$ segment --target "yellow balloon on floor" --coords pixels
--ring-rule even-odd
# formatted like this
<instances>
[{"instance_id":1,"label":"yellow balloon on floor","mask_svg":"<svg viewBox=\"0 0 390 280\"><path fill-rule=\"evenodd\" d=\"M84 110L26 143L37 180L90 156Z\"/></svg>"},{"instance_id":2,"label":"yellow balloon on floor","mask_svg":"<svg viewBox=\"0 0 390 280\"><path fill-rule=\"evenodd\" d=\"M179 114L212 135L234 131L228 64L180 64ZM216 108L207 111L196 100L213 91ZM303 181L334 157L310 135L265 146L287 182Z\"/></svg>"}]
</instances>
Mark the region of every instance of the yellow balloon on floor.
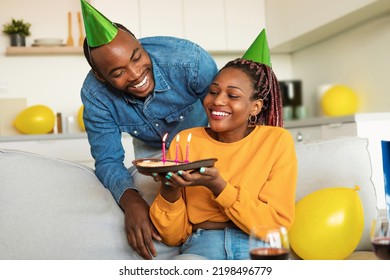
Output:
<instances>
[{"instance_id":1,"label":"yellow balloon on floor","mask_svg":"<svg viewBox=\"0 0 390 280\"><path fill-rule=\"evenodd\" d=\"M297 202L295 220L292 227L289 232L290 246L297 255L303 259L312 260L339 260L347 258L356 248L361 238L364 227L364 216L363 207L358 193L359 187L354 188L338 187L327 188L316 191L304 197Z\"/></svg>"},{"instance_id":2,"label":"yellow balloon on floor","mask_svg":"<svg viewBox=\"0 0 390 280\"><path fill-rule=\"evenodd\" d=\"M25 109L18 114L14 121L14 125L21 133L28 134L44 134L52 132L55 124L55 115L53 111L48 107L44 105L35 105Z\"/></svg>"},{"instance_id":3,"label":"yellow balloon on floor","mask_svg":"<svg viewBox=\"0 0 390 280\"><path fill-rule=\"evenodd\" d=\"M340 85L336 85L328 89L323 95L321 99L321 107L324 114L328 116L338 116L356 114L358 107L358 97L356 93L350 88L346 86Z\"/></svg>"},{"instance_id":4,"label":"yellow balloon on floor","mask_svg":"<svg viewBox=\"0 0 390 280\"><path fill-rule=\"evenodd\" d=\"M80 128L83 132L87 131L85 129L85 127L83 119L83 112L84 106L81 106L78 112L78 123Z\"/></svg>"}]
</instances>

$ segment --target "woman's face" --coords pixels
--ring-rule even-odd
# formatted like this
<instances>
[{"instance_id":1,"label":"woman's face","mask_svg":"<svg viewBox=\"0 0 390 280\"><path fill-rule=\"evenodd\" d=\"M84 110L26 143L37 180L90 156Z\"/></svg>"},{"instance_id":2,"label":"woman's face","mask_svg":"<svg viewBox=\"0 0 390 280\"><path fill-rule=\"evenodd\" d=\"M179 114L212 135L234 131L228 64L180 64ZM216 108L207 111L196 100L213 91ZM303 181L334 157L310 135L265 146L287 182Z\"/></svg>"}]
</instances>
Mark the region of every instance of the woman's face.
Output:
<instances>
[{"instance_id":1,"label":"woman's face","mask_svg":"<svg viewBox=\"0 0 390 280\"><path fill-rule=\"evenodd\" d=\"M117 36L108 44L92 50L91 55L93 62L98 71L94 72L100 81L108 83L115 88L119 90L139 98L143 98L153 91L154 87L154 80L151 61L149 56L136 39L128 33L120 29L119 30Z\"/></svg>"},{"instance_id":2,"label":"woman's face","mask_svg":"<svg viewBox=\"0 0 390 280\"><path fill-rule=\"evenodd\" d=\"M250 99L254 90L251 82L248 76L241 70L233 68L226 68L219 73L211 84L208 93L203 102L208 118L211 129L217 133L220 141L233 142L242 139L246 133L248 125L248 119L250 115L256 115L260 112L262 105L262 100L257 100L253 101Z\"/></svg>"}]
</instances>

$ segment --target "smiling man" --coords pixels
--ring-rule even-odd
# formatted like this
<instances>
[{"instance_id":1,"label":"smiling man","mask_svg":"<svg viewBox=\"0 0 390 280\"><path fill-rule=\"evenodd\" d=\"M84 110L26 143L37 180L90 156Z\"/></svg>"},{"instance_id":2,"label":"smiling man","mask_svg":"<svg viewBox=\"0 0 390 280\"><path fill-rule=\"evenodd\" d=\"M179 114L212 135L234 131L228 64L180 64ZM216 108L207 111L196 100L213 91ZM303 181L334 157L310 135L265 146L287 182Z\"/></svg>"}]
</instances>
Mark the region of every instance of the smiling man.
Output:
<instances>
[{"instance_id":1,"label":"smiling man","mask_svg":"<svg viewBox=\"0 0 390 280\"><path fill-rule=\"evenodd\" d=\"M169 133L165 144L169 147L173 136L180 131L191 127L207 125L207 118L202 105L202 101L217 71L216 63L208 53L195 43L179 38L161 36L138 39L122 25L113 23L85 1L81 1L86 37L84 44L84 54L91 68L81 88L81 96L84 107L83 118L95 164L96 174L99 179L110 191L125 213L125 224L128 241L132 248L145 259L150 259L158 254L153 239L161 240L150 221L148 213L149 205L141 195L148 187L157 193L159 184L137 173L133 167L129 169L124 164L124 150L122 144L122 133L128 133L133 137L134 153L136 158L161 156L161 140L165 133Z\"/></svg>"}]
</instances>

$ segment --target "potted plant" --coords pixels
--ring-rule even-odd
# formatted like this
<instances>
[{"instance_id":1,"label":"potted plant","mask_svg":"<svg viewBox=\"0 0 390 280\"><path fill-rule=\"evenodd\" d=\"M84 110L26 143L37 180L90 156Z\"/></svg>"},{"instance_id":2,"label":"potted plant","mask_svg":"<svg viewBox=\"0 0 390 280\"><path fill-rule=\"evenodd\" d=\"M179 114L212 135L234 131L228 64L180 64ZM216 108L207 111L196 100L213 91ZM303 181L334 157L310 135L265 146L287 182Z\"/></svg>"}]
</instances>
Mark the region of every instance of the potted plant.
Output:
<instances>
[{"instance_id":1,"label":"potted plant","mask_svg":"<svg viewBox=\"0 0 390 280\"><path fill-rule=\"evenodd\" d=\"M30 23L26 23L22 20L16 20L12 18L10 23L7 23L3 25L3 33L10 35L11 41L11 46L24 46L26 45L25 41L25 37L30 35L30 29L31 25Z\"/></svg>"}]
</instances>

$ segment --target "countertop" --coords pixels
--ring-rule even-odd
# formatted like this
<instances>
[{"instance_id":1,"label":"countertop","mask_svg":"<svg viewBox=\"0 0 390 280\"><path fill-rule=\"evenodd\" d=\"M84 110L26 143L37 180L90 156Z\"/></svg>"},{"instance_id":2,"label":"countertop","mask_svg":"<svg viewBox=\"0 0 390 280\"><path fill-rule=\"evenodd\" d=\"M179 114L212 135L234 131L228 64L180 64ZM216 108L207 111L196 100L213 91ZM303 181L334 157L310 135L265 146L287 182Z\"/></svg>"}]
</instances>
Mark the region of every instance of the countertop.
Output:
<instances>
[{"instance_id":1,"label":"countertop","mask_svg":"<svg viewBox=\"0 0 390 280\"><path fill-rule=\"evenodd\" d=\"M70 133L50 134L40 134L22 135L2 136L0 136L0 142L6 142L25 141L46 140L51 140L72 139L80 139L87 138L87 134L82 132L78 133Z\"/></svg>"},{"instance_id":2,"label":"countertop","mask_svg":"<svg viewBox=\"0 0 390 280\"><path fill-rule=\"evenodd\" d=\"M374 113L359 113L352 115L343 116L337 117L315 117L298 120L285 121L285 129L300 127L314 126L321 125L334 124L354 122L361 121L371 121L390 120L390 112L376 112Z\"/></svg>"},{"instance_id":3,"label":"countertop","mask_svg":"<svg viewBox=\"0 0 390 280\"><path fill-rule=\"evenodd\" d=\"M390 112L376 112L374 113L357 113L357 114L338 117L314 117L298 120L285 121L285 128L287 129L292 128L314 126L332 124L347 123L359 121L371 121L390 120ZM41 140L50 140L73 139L80 139L87 138L87 134L83 132L78 133L73 133L51 134L22 135L0 136L0 142L28 141Z\"/></svg>"}]
</instances>

